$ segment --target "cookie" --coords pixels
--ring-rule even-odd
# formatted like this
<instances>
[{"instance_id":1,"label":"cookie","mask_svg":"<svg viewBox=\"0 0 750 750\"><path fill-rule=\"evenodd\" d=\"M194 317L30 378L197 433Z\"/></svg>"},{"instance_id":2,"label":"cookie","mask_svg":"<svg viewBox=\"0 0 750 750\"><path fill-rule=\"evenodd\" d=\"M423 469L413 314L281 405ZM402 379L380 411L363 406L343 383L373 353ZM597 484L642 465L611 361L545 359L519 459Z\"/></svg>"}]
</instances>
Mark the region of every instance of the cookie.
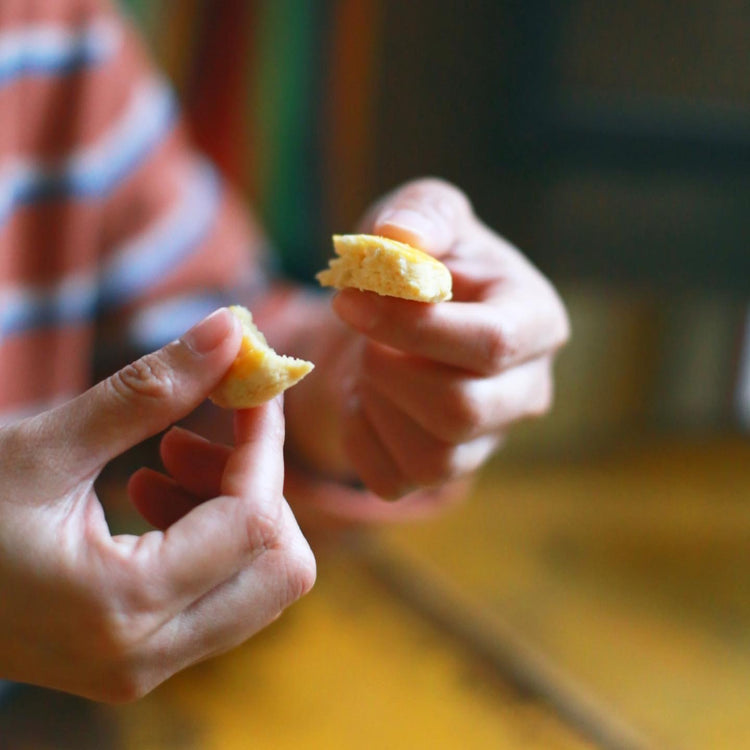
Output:
<instances>
[{"instance_id":1,"label":"cookie","mask_svg":"<svg viewBox=\"0 0 750 750\"><path fill-rule=\"evenodd\" d=\"M322 286L340 289L349 287L375 292L382 295L433 303L449 300L452 295L452 280L450 272L445 265L430 255L407 244L379 236L363 234L333 235L334 250L337 256L329 261L329 267L315 275Z\"/></svg>"},{"instance_id":2,"label":"cookie","mask_svg":"<svg viewBox=\"0 0 750 750\"><path fill-rule=\"evenodd\" d=\"M266 402L298 382L314 368L313 363L277 353L268 344L265 338L253 322L251 312L242 306L233 306L229 308L242 324L243 336L239 352L229 370L209 398L220 407L234 409L254 407Z\"/></svg>"}]
</instances>

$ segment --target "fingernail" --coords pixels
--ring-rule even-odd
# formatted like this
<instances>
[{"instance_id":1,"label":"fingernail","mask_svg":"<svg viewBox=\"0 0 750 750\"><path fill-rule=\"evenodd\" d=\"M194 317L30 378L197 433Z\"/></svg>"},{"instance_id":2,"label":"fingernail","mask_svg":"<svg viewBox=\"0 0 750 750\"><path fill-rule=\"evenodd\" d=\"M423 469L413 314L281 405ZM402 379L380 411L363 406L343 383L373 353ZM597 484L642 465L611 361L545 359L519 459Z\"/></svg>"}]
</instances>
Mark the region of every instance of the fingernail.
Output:
<instances>
[{"instance_id":1,"label":"fingernail","mask_svg":"<svg viewBox=\"0 0 750 750\"><path fill-rule=\"evenodd\" d=\"M376 224L378 228L390 227L406 231L426 241L430 240L435 233L436 229L433 221L431 220L421 212L406 208L385 210L378 218Z\"/></svg>"},{"instance_id":2,"label":"fingernail","mask_svg":"<svg viewBox=\"0 0 750 750\"><path fill-rule=\"evenodd\" d=\"M207 355L223 342L231 331L234 324L233 317L226 308L220 308L196 325L183 335L182 342L197 355Z\"/></svg>"}]
</instances>

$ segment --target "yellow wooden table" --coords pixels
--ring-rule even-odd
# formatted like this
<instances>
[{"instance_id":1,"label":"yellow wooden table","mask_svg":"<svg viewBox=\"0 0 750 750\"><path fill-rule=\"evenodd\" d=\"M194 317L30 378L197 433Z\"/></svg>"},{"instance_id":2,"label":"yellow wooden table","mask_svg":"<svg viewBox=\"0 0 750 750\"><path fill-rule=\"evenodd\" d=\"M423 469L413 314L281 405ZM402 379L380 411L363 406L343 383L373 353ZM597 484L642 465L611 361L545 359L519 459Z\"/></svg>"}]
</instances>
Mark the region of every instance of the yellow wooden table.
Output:
<instances>
[{"instance_id":1,"label":"yellow wooden table","mask_svg":"<svg viewBox=\"0 0 750 750\"><path fill-rule=\"evenodd\" d=\"M505 639L532 653L513 668L530 671L538 688L562 711L615 734L629 745L660 748L750 748L750 441L729 439L676 444L643 440L594 460L495 467L483 477L471 503L449 519L410 529L391 529L386 535L389 550L418 559L416 565L448 572L462 598L481 603L483 619L501 624Z\"/></svg>"},{"instance_id":2,"label":"yellow wooden table","mask_svg":"<svg viewBox=\"0 0 750 750\"><path fill-rule=\"evenodd\" d=\"M330 748L529 748L569 750L588 747L554 715L518 694L475 655L423 619L370 574L353 553L342 549L322 553L317 588L270 628L236 651L181 673L139 703L114 708L35 689L25 689L0 710L0 748L100 750L217 750Z\"/></svg>"},{"instance_id":3,"label":"yellow wooden table","mask_svg":"<svg viewBox=\"0 0 750 750\"><path fill-rule=\"evenodd\" d=\"M139 703L114 708L27 687L0 708L0 750L88 748L208 750L310 748L737 748L750 746L750 546L750 444L736 439L698 445L640 444L594 460L536 465L498 461L483 474L469 504L431 522L353 536L318 548L319 576L315 590L266 631L236 651L181 673Z\"/></svg>"}]
</instances>

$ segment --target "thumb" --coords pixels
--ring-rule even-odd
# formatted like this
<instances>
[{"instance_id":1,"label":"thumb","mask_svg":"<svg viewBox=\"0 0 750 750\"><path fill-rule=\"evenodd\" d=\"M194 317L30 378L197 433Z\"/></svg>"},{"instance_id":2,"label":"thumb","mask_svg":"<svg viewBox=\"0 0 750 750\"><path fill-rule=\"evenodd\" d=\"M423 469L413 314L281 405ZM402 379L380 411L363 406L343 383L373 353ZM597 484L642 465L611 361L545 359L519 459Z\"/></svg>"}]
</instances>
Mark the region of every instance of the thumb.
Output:
<instances>
[{"instance_id":1,"label":"thumb","mask_svg":"<svg viewBox=\"0 0 750 750\"><path fill-rule=\"evenodd\" d=\"M67 445L67 469L85 474L97 471L108 461L145 439L159 432L188 414L201 404L227 371L239 349L241 334L234 315L223 307L199 323L180 338L130 364L76 398L47 414L53 442Z\"/></svg>"},{"instance_id":2,"label":"thumb","mask_svg":"<svg viewBox=\"0 0 750 750\"><path fill-rule=\"evenodd\" d=\"M437 257L442 257L449 251L465 228L473 219L472 207L466 195L454 185L437 178L424 178L407 183L389 194L371 209L361 226L361 231L380 235L415 246Z\"/></svg>"}]
</instances>

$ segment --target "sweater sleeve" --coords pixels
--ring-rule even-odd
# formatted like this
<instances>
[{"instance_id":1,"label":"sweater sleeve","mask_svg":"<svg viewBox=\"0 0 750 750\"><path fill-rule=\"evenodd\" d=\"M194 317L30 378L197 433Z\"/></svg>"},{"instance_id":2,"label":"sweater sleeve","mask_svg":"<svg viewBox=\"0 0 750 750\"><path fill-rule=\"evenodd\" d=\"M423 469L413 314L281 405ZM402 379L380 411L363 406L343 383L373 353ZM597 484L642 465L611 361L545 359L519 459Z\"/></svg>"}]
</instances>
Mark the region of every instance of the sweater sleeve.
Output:
<instances>
[{"instance_id":1,"label":"sweater sleeve","mask_svg":"<svg viewBox=\"0 0 750 750\"><path fill-rule=\"evenodd\" d=\"M132 25L111 5L104 5L112 23L120 29L121 41L117 52L99 72L100 80L92 82L93 107L110 113L111 123L108 137L101 140L101 149L110 151L108 185L101 208L101 239L99 263L99 310L106 335L99 337L106 350L107 342L129 342L134 352L153 349L173 338L217 306L239 300L248 305L269 286L270 258L262 232L239 196L224 181L214 166L193 148L180 115L178 102L168 81L156 70Z\"/></svg>"}]
</instances>

